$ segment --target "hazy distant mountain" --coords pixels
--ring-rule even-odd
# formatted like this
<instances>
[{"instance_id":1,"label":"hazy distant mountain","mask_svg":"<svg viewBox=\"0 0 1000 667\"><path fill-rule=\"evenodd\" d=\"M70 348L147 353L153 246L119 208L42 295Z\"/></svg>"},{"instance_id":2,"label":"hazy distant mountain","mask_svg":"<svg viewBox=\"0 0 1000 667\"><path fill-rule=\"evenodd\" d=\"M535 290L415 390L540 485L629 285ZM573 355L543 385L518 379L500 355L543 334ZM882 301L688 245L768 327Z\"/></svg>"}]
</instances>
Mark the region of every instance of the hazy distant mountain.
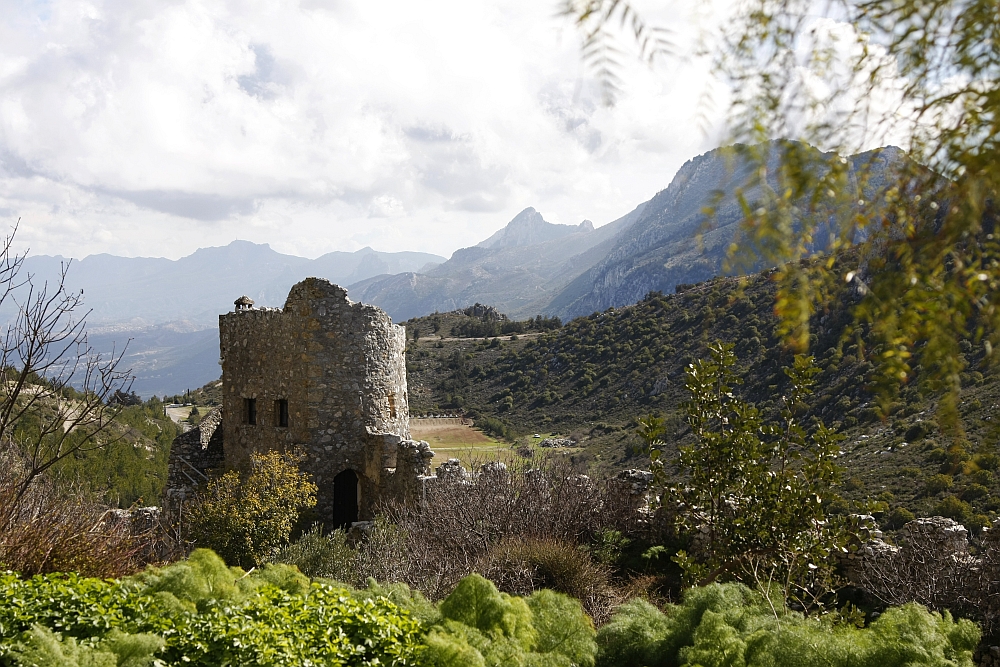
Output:
<instances>
[{"instance_id":1,"label":"hazy distant mountain","mask_svg":"<svg viewBox=\"0 0 1000 667\"><path fill-rule=\"evenodd\" d=\"M639 218L645 204L640 204L636 209L619 219L595 229L589 219L576 226L550 224L533 208L526 208L500 230L476 246L457 250L447 262L426 271L387 276L377 276L349 286L351 299L375 304L387 311L396 321L437 311L447 311L471 305L477 302L490 304L512 317L528 317L544 311L552 297L578 276L603 258L611 247L612 239Z\"/></svg>"},{"instance_id":2,"label":"hazy distant mountain","mask_svg":"<svg viewBox=\"0 0 1000 667\"><path fill-rule=\"evenodd\" d=\"M237 297L246 294L260 305L282 306L291 286L307 276L321 277L345 285L379 274L419 270L444 262L445 258L433 254L412 252L384 253L367 248L354 252L332 252L313 260L279 253L267 246L243 241L235 241L227 246L204 248L176 261L160 258L123 258L105 254L93 255L71 262L66 283L71 290L83 289L87 307L93 309L89 324L128 328L142 328L175 321L184 321L196 327L217 327L218 315L228 311ZM60 265L68 259L41 255L27 257L25 268L39 279L51 281L57 277Z\"/></svg>"},{"instance_id":3,"label":"hazy distant mountain","mask_svg":"<svg viewBox=\"0 0 1000 667\"><path fill-rule=\"evenodd\" d=\"M762 198L761 186L751 184L751 171L758 166L736 156L732 148L720 148L690 160L678 172L668 187L648 202L639 220L619 235L606 255L566 286L541 312L566 319L637 302L651 291L673 292L677 284L700 282L721 274L723 260L744 216L737 195L741 194L751 205ZM877 200L891 178L893 165L906 159L905 153L893 146L850 157L848 187L857 189L857 199ZM775 179L781 144L776 142L770 146L767 187L778 189ZM810 157L820 163L838 158L834 153L824 154L815 150ZM708 220L704 209L716 196L714 219ZM858 169L867 170L863 188L857 181ZM870 214L873 208L870 203L865 211ZM819 232L816 239L827 238Z\"/></svg>"},{"instance_id":4,"label":"hazy distant mountain","mask_svg":"<svg viewBox=\"0 0 1000 667\"><path fill-rule=\"evenodd\" d=\"M140 330L95 332L89 334L89 342L95 349L108 353L112 350L121 351L127 343L121 367L130 369L135 378L131 389L144 397L179 394L188 389L198 388L220 376L219 355L219 337L217 328L205 328L197 330L187 330L181 322L176 325L160 325Z\"/></svg>"},{"instance_id":5,"label":"hazy distant mountain","mask_svg":"<svg viewBox=\"0 0 1000 667\"><path fill-rule=\"evenodd\" d=\"M71 291L83 290L86 308L92 309L88 319L89 340L94 349L106 353L128 346L124 363L136 376L134 389L143 396L171 394L198 387L219 376L218 316L232 309L234 300L245 293L262 306L282 306L292 285L309 276L322 277L343 285L378 274L429 269L445 261L445 257L419 252L382 253L367 248L354 252L332 252L313 260L279 253L266 246L239 240L223 247L204 248L176 261L160 258L125 258L102 254L71 261L65 284ZM40 255L27 257L24 269L33 275L36 284L56 282L66 258ZM0 319L11 317L13 303L0 312Z\"/></svg>"},{"instance_id":6,"label":"hazy distant mountain","mask_svg":"<svg viewBox=\"0 0 1000 667\"><path fill-rule=\"evenodd\" d=\"M308 276L323 277L348 288L351 299L379 305L397 321L438 311L450 311L477 303L491 304L514 319L543 314L569 318L636 302L653 290L672 292L677 284L699 282L719 274L726 249L734 241L743 213L736 193L751 203L760 200L764 190L748 185L754 166L738 158L731 148L719 148L691 160L680 169L667 188L623 217L597 228L587 219L578 226L547 223L538 211L528 207L497 232L475 246L458 250L449 259L424 253L381 253L368 248L352 253L334 252L313 260L277 253L268 246L239 241L223 247L201 249L179 261L94 255L72 263L66 287L84 290L95 347L109 350L132 338L126 359L137 375L136 390L144 395L180 392L218 378L217 315L230 311L234 299L245 293L262 306L282 306L291 285ZM849 188L857 188L858 197L872 202L890 181L894 165L907 158L901 150L890 147L849 158ZM27 259L26 268L38 277L56 278L63 257L35 256ZM864 188L854 178L862 162L872 171ZM703 208L714 200L715 214L710 228ZM821 162L839 157L813 150L812 157ZM766 145L775 163L782 143ZM773 176L765 187L776 188ZM767 174L778 172L771 163Z\"/></svg>"}]
</instances>

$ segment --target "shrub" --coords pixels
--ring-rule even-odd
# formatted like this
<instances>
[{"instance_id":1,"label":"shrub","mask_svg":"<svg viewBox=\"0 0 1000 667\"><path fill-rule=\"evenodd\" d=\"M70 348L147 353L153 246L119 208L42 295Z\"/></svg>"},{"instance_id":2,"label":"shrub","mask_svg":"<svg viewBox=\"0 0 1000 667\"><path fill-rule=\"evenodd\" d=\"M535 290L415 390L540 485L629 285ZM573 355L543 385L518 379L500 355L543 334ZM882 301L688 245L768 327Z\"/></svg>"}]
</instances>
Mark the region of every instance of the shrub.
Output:
<instances>
[{"instance_id":1,"label":"shrub","mask_svg":"<svg viewBox=\"0 0 1000 667\"><path fill-rule=\"evenodd\" d=\"M287 542L300 511L316 504L316 486L297 468L298 456L271 451L263 454L251 454L251 471L243 477L233 470L210 482L191 504L186 520L189 533L198 545L213 549L229 563L250 567L261 564Z\"/></svg>"},{"instance_id":2,"label":"shrub","mask_svg":"<svg viewBox=\"0 0 1000 667\"><path fill-rule=\"evenodd\" d=\"M539 457L531 460L512 459L504 463L492 462L461 478L442 478L426 487L425 503L418 507L402 503L385 506L385 532L365 538L359 548L371 564L359 567L360 577L374 576L379 581L401 581L438 600L452 590L459 580L479 567L488 567L492 552L502 543L558 541L567 545L585 545L606 531L616 530L627 534L639 524L638 497L631 494L631 487L621 480L592 478L576 473L567 461ZM386 547L375 548L372 539L382 540ZM586 554L572 554L578 563ZM511 590L534 590L526 587Z\"/></svg>"},{"instance_id":3,"label":"shrub","mask_svg":"<svg viewBox=\"0 0 1000 667\"><path fill-rule=\"evenodd\" d=\"M981 484L971 483L966 486L962 491L961 496L962 500L969 501L978 499L989 495L989 489Z\"/></svg>"},{"instance_id":4,"label":"shrub","mask_svg":"<svg viewBox=\"0 0 1000 667\"><path fill-rule=\"evenodd\" d=\"M477 569L498 586L504 592L524 596L543 589L551 589L571 596L581 601L589 614L599 623L608 617L616 601L610 581L610 573L607 568L594 562L589 554L570 542L564 540L540 538L536 539L515 538L506 540L491 548Z\"/></svg>"},{"instance_id":5,"label":"shrub","mask_svg":"<svg viewBox=\"0 0 1000 667\"><path fill-rule=\"evenodd\" d=\"M154 663L156 653L164 648L165 642L161 637L145 634L129 635L113 629L96 647L78 643L74 637L61 638L48 629L35 625L23 638L11 647L10 654L19 665L38 667L146 667Z\"/></svg>"},{"instance_id":6,"label":"shrub","mask_svg":"<svg viewBox=\"0 0 1000 667\"><path fill-rule=\"evenodd\" d=\"M991 486L995 481L995 475L991 470L981 469L972 473L969 477L974 483L987 487Z\"/></svg>"},{"instance_id":7,"label":"shrub","mask_svg":"<svg viewBox=\"0 0 1000 667\"><path fill-rule=\"evenodd\" d=\"M512 597L498 591L492 583L477 575L470 575L462 580L441 606L441 620L427 635L427 651L424 657L425 664L434 667L466 667L472 665L510 665L570 667L592 667L597 651L592 624L576 600L551 591L539 591L527 599Z\"/></svg>"},{"instance_id":8,"label":"shrub","mask_svg":"<svg viewBox=\"0 0 1000 667\"><path fill-rule=\"evenodd\" d=\"M915 515L905 508L897 506L887 518L886 525L889 529L896 530L900 529L907 523L915 519Z\"/></svg>"},{"instance_id":9,"label":"shrub","mask_svg":"<svg viewBox=\"0 0 1000 667\"><path fill-rule=\"evenodd\" d=\"M857 477L853 476L844 481L844 489L849 492L863 490L865 486L864 481Z\"/></svg>"},{"instance_id":10,"label":"shrub","mask_svg":"<svg viewBox=\"0 0 1000 667\"><path fill-rule=\"evenodd\" d=\"M687 591L681 606L668 605L665 614L643 601L628 602L598 634L598 667L665 667L675 665L764 665L787 666L820 664L847 667L898 667L922 665L957 665L972 667L972 655L981 635L977 626L969 620L954 621L948 613L936 614L914 604L888 610L863 630L851 625L835 626L828 620L806 618L783 607L772 608L762 595L739 584L712 585Z\"/></svg>"},{"instance_id":11,"label":"shrub","mask_svg":"<svg viewBox=\"0 0 1000 667\"><path fill-rule=\"evenodd\" d=\"M842 522L826 517L823 501L834 496L831 488L842 472L836 461L842 437L819 421L810 429L799 417L819 373L810 356L795 355L793 366L784 370L790 381L789 391L783 396L777 423L767 423L764 411L737 397L732 388L739 383L732 344L709 344L710 359L694 362L686 371L686 387L691 398L687 406L687 420L695 439L694 444L680 447L675 464L684 479L683 485L669 478L660 447L650 448L656 487L660 490L665 514L674 516L674 527L680 535L691 535L690 550L677 552L675 559L689 583L706 583L720 579L751 583L780 582L782 599L794 596L803 604L814 604L831 589L833 570L830 554L847 541Z\"/></svg>"},{"instance_id":12,"label":"shrub","mask_svg":"<svg viewBox=\"0 0 1000 667\"><path fill-rule=\"evenodd\" d=\"M990 453L981 453L975 455L973 458L974 463L980 468L984 470L995 471L1000 469L1000 456Z\"/></svg>"},{"instance_id":13,"label":"shrub","mask_svg":"<svg viewBox=\"0 0 1000 667\"><path fill-rule=\"evenodd\" d=\"M491 417L483 417L475 422L476 426L485 433L504 440L513 441L517 436L510 427L501 420ZM513 404L513 397L506 397L504 400L510 398L510 404Z\"/></svg>"},{"instance_id":14,"label":"shrub","mask_svg":"<svg viewBox=\"0 0 1000 667\"><path fill-rule=\"evenodd\" d=\"M283 547L275 557L274 562L295 565L304 575L314 578L326 578L346 582L354 582L356 578L356 553L347 542L346 533L342 530L336 530L323 536L321 524L315 524L294 542Z\"/></svg>"},{"instance_id":15,"label":"shrub","mask_svg":"<svg viewBox=\"0 0 1000 667\"><path fill-rule=\"evenodd\" d=\"M0 663L14 657L26 665L148 666L154 654L160 664L211 667L230 664L270 666L314 664L368 665L410 665L417 662L421 649L421 625L383 595L359 594L329 583L312 583L288 566L271 566L248 573L227 566L218 556L206 550L198 550L188 560L120 582L83 578L76 575L46 575L23 581L12 574L0 574Z\"/></svg>"},{"instance_id":16,"label":"shrub","mask_svg":"<svg viewBox=\"0 0 1000 667\"><path fill-rule=\"evenodd\" d=\"M0 567L12 568L26 575L30 575L70 570L79 572L87 576L110 577L129 574L141 567L141 556L152 541L152 535L133 535L128 522L115 522L107 515L107 508L92 502L73 490L61 490L44 478L36 478L8 518L6 527L0 529ZM0 508L14 506L14 478L4 474L9 463L0 458Z\"/></svg>"},{"instance_id":17,"label":"shrub","mask_svg":"<svg viewBox=\"0 0 1000 667\"><path fill-rule=\"evenodd\" d=\"M947 495L934 507L933 514L940 516L950 518L959 523L965 523L973 514L970 505L952 495Z\"/></svg>"},{"instance_id":18,"label":"shrub","mask_svg":"<svg viewBox=\"0 0 1000 667\"><path fill-rule=\"evenodd\" d=\"M917 442L923 439L930 432L930 425L924 421L916 421L905 431L904 436L905 440L911 443Z\"/></svg>"},{"instance_id":19,"label":"shrub","mask_svg":"<svg viewBox=\"0 0 1000 667\"><path fill-rule=\"evenodd\" d=\"M924 490L927 495L935 495L941 492L949 490L953 485L953 479L950 475L942 474L935 474L927 479Z\"/></svg>"}]
</instances>

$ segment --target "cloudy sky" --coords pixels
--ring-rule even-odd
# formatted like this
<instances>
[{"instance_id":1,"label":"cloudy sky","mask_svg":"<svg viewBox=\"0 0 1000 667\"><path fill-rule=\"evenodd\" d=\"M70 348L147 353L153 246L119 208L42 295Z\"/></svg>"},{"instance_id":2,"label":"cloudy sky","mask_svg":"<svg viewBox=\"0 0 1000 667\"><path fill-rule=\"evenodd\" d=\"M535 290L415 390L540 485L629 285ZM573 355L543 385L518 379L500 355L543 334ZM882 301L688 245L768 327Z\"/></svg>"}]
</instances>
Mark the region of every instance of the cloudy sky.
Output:
<instances>
[{"instance_id":1,"label":"cloudy sky","mask_svg":"<svg viewBox=\"0 0 1000 667\"><path fill-rule=\"evenodd\" d=\"M178 258L202 246L223 245L237 238L268 244L279 251L311 257L333 250L421 250L445 255L484 239L526 206L535 206L549 221L576 224L586 217L601 226L663 189L683 162L719 144L720 108L702 96L709 77L705 63L677 58L650 68L625 56L618 104L605 106L590 69L580 61L579 34L557 13L557 0L276 0L253 3L217 0L0 0L0 221L8 225L21 218L20 238L35 252L80 257L96 252ZM686 52L698 18L662 2L646 3L649 19L671 28L679 52Z\"/></svg>"}]
</instances>

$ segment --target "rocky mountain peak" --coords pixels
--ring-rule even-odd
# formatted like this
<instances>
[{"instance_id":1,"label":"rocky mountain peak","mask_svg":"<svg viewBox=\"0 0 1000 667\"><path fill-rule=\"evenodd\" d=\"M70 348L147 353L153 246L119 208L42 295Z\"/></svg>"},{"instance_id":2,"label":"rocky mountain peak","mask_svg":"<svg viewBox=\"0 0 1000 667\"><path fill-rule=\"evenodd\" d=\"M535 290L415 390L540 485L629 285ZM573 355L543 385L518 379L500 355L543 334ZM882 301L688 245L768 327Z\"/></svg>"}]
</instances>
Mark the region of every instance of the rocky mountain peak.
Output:
<instances>
[{"instance_id":1,"label":"rocky mountain peak","mask_svg":"<svg viewBox=\"0 0 1000 667\"><path fill-rule=\"evenodd\" d=\"M532 245L559 238L570 234L593 231L594 227L592 222L585 221L579 225L569 225L555 224L545 221L541 213L532 208L528 207L515 216L506 226L481 243L477 244L477 247L492 249L507 247L518 247Z\"/></svg>"}]
</instances>

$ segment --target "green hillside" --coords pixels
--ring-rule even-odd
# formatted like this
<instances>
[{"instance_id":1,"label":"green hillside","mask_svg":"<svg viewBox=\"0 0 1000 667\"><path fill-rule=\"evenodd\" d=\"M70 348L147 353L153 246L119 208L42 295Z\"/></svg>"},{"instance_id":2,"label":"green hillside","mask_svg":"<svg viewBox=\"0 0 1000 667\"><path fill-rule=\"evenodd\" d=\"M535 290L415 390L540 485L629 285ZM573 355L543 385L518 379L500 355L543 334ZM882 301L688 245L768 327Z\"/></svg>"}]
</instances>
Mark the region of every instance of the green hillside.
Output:
<instances>
[{"instance_id":1,"label":"green hillside","mask_svg":"<svg viewBox=\"0 0 1000 667\"><path fill-rule=\"evenodd\" d=\"M134 504L157 505L166 482L169 452L172 441L182 431L164 414L162 402L154 398L144 403L120 407L112 427L100 437L105 446L93 450L89 446L60 461L53 469L52 475L57 480L71 484L112 506L126 508Z\"/></svg>"},{"instance_id":2,"label":"green hillside","mask_svg":"<svg viewBox=\"0 0 1000 667\"><path fill-rule=\"evenodd\" d=\"M695 285L680 285L676 294L651 293L637 304L577 318L561 326L555 317L516 322L497 320L493 311L475 315L468 309L407 320L407 369L411 415L461 411L492 435L518 441L520 448L538 441L530 436L535 433L572 438L577 446L558 449L580 464L609 470L648 466L642 440L634 433L637 418L651 412L666 419L669 445L676 446L690 437L684 417L684 368L694 360L706 356L708 343L715 340L734 343L743 382L737 392L766 411L775 411L787 382L783 370L794 358L775 333L773 273L761 273L742 278L720 277ZM838 307L812 318L811 350L820 369L810 411L846 435L841 462L847 470L840 492L847 500L873 500L884 525L893 526L914 515L944 514L975 528L997 518L1000 502L997 408L1000 402L996 371L986 364L982 346L966 340L960 345L966 362L957 427L939 423L939 394L921 390L919 372L880 410L874 380L873 348L867 341L865 326L850 330L852 293L845 286ZM217 380L183 398L208 409L220 404L220 386ZM848 511L842 503L834 511Z\"/></svg>"},{"instance_id":3,"label":"green hillside","mask_svg":"<svg viewBox=\"0 0 1000 667\"><path fill-rule=\"evenodd\" d=\"M652 293L638 304L578 318L555 330L487 340L454 337L410 339L407 366L411 414L461 410L496 432L505 426L508 434L554 433L573 438L579 446L568 451L579 463L614 468L639 467L648 463L634 430L636 417L653 412L667 419L671 443L682 443L689 434L684 418L684 367L705 354L708 341L732 342L740 359L741 394L766 410L774 410L786 383L782 368L791 362L792 352L783 348L775 334L774 285L767 273L745 278L717 278L668 295ZM810 411L846 434L842 461L848 471L841 492L847 499L879 499L883 523L899 523L907 514L946 514L975 527L996 516L1000 503L995 447L1000 434L994 413L1000 400L996 373L985 365L982 348L966 341L961 344L966 363L958 428L946 428L938 423L938 395L919 391L920 377L912 378L892 400L885 415L879 408L872 384L875 369L863 327L851 333L847 306L814 317L811 349L821 370ZM429 331L434 325L429 317L407 321L406 327ZM845 289L841 302L850 301L852 295Z\"/></svg>"}]
</instances>

